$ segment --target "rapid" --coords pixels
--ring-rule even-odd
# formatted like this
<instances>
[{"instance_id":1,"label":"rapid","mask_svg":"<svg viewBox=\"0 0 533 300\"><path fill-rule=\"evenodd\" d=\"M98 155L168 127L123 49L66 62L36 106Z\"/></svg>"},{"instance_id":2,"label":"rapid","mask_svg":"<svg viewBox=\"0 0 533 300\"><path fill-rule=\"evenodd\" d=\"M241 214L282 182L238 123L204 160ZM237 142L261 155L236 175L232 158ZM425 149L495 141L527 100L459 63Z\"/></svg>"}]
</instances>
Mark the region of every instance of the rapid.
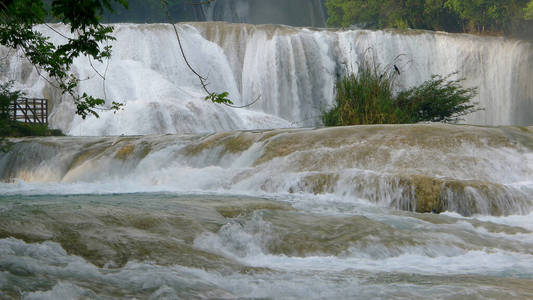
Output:
<instances>
[{"instance_id":1,"label":"rapid","mask_svg":"<svg viewBox=\"0 0 533 300\"><path fill-rule=\"evenodd\" d=\"M460 125L421 124L398 126L365 126L319 129L293 129L237 131L197 135L157 135L139 136L30 138L14 139L12 149L0 157L0 217L0 286L3 296L30 299L84 298L95 299L140 297L157 299L268 298L276 299L373 298L501 298L507 295L525 299L532 297L533 257L533 225L531 214L533 203L533 129L529 127L483 127Z\"/></svg>"},{"instance_id":2,"label":"rapid","mask_svg":"<svg viewBox=\"0 0 533 300\"><path fill-rule=\"evenodd\" d=\"M112 59L101 63L78 57L73 71L83 79L79 88L94 95L126 104L121 112L100 111L100 119L74 117L74 107L17 52L1 48L0 79L16 81L17 87L31 96L58 99L51 104L50 125L68 133L68 137L14 138L9 151L0 153L0 299L102 299L131 298L162 299L425 299L430 298L533 299L533 73L533 44L521 40L421 31L373 31L353 29L327 29L206 22L177 24L188 59L217 92L228 91L236 106L260 99L247 109L235 109L206 102L197 78L185 67L171 24L115 24ZM400 67L399 88L416 85L436 74L444 75L457 71L467 86L480 88L475 100L484 108L457 124L386 125L321 128L320 113L333 104L335 79L355 69L367 55L383 67L394 62ZM69 34L62 24L40 28L58 42L63 38L50 29ZM253 19L249 11L240 15Z\"/></svg>"}]
</instances>

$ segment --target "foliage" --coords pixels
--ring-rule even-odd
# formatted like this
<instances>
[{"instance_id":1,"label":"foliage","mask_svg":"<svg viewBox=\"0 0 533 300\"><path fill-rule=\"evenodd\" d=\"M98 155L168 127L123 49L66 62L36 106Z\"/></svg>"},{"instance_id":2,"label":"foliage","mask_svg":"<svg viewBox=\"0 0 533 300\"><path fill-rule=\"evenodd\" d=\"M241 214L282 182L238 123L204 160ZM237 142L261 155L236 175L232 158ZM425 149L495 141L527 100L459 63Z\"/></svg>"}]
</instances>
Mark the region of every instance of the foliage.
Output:
<instances>
[{"instance_id":1,"label":"foliage","mask_svg":"<svg viewBox=\"0 0 533 300\"><path fill-rule=\"evenodd\" d=\"M219 94L215 93L210 93L207 97L206 95L205 100L212 101L213 103L226 104L230 105L234 103L229 99L226 97L230 96L228 92L223 92Z\"/></svg>"},{"instance_id":2,"label":"foliage","mask_svg":"<svg viewBox=\"0 0 533 300\"><path fill-rule=\"evenodd\" d=\"M509 33L527 29L533 23L526 21L526 17L533 18L533 4L530 0L327 0L326 5L328 9L329 17L327 22L329 26L349 26L353 24L362 25L367 28L409 28L439 30L454 32L487 33ZM528 1L530 5L526 7Z\"/></svg>"},{"instance_id":3,"label":"foliage","mask_svg":"<svg viewBox=\"0 0 533 300\"><path fill-rule=\"evenodd\" d=\"M111 46L100 46L114 39L111 35L113 27L99 24L100 16L105 9L112 9L111 5L114 1L126 6L127 0L55 0L45 3L41 0L13 0L0 3L0 44L8 47L22 50L25 56L40 72L44 71L57 82L57 86L63 94L69 94L74 100L76 107L76 113L85 118L90 114L98 117L96 109L105 104L105 100L84 93L80 95L77 90L79 79L70 71L75 58L83 55L100 62L107 58L111 55ZM71 37L64 36L67 42L58 46L54 44L33 26L50 20L59 21L70 25ZM114 101L109 109L117 110L123 105Z\"/></svg>"},{"instance_id":4,"label":"foliage","mask_svg":"<svg viewBox=\"0 0 533 300\"><path fill-rule=\"evenodd\" d=\"M528 4L526 8L524 9L525 19L529 20L533 20L533 0L531 0Z\"/></svg>"},{"instance_id":5,"label":"foliage","mask_svg":"<svg viewBox=\"0 0 533 300\"><path fill-rule=\"evenodd\" d=\"M397 105L400 111L404 113L405 123L414 123L423 121L442 122L457 122L463 116L479 110L476 103L471 103L470 100L476 95L477 91L475 88L464 88L460 85L465 79L450 79L457 74L453 73L446 76L434 75L429 80L418 86L399 93L396 99Z\"/></svg>"},{"instance_id":6,"label":"foliage","mask_svg":"<svg viewBox=\"0 0 533 300\"><path fill-rule=\"evenodd\" d=\"M49 129L47 124L35 124L29 123L15 122L11 121L0 129L0 136L18 137L31 136L62 136L64 135L60 130L56 129ZM0 149L1 152L1 146Z\"/></svg>"},{"instance_id":7,"label":"foliage","mask_svg":"<svg viewBox=\"0 0 533 300\"><path fill-rule=\"evenodd\" d=\"M400 73L396 66L392 65L383 70L377 65L365 60L359 66L357 74L351 74L337 81L337 93L335 106L323 114L322 119L325 126L338 126L368 124L391 124L414 123L425 121L448 122L457 122L460 117L480 109L469 101L476 95L476 89L461 87L462 79L451 80L452 74L444 77L436 75L421 85L395 94L395 82Z\"/></svg>"},{"instance_id":8,"label":"foliage","mask_svg":"<svg viewBox=\"0 0 533 300\"><path fill-rule=\"evenodd\" d=\"M512 23L513 19L521 16L521 9L519 9L525 5L525 0L477 0L473 1L455 0L447 0L444 5L450 9L458 15L465 31L476 32L495 32L507 30L506 26Z\"/></svg>"},{"instance_id":9,"label":"foliage","mask_svg":"<svg viewBox=\"0 0 533 300\"><path fill-rule=\"evenodd\" d=\"M392 104L392 98L395 74L390 67L386 72L380 73L378 67L365 60L360 64L357 74L350 74L344 78L338 80L336 88L337 89L336 104L334 108L323 114L323 121L326 126L340 126L345 125L368 124L401 123L397 118L396 108Z\"/></svg>"},{"instance_id":10,"label":"foliage","mask_svg":"<svg viewBox=\"0 0 533 300\"><path fill-rule=\"evenodd\" d=\"M121 12L128 8L128 0L11 0L0 2L0 44L12 48L21 49L25 56L37 69L39 74L46 73L51 78L55 79L56 83L49 82L58 88L62 93L72 96L76 109L76 113L84 119L89 115L98 116L97 109L104 109L105 100L83 93L79 93L77 89L80 79L70 71L75 58L84 55L101 62L111 56L111 47L107 43L115 39L112 35L113 27L100 24L104 13L108 16L117 9ZM209 1L195 2L179 0L129 0L136 7L136 12L143 14L157 12L159 22L167 17L171 19L171 11L178 11L185 5L209 3ZM42 24L66 39L66 43L58 45L51 42L49 38L45 36L34 27L38 24ZM57 21L70 25L71 36L67 36L57 31L44 22ZM231 104L227 94L219 94L208 92L206 99L216 103ZM124 105L114 101L105 109L118 110Z\"/></svg>"}]
</instances>

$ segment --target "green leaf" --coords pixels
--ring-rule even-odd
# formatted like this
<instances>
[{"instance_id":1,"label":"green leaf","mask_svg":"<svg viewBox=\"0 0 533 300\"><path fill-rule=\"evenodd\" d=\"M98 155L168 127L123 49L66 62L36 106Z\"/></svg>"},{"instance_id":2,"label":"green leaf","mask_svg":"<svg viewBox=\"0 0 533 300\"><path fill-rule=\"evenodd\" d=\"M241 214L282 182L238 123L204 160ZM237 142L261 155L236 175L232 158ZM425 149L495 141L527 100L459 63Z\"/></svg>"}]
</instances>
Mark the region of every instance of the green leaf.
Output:
<instances>
[{"instance_id":1,"label":"green leaf","mask_svg":"<svg viewBox=\"0 0 533 300\"><path fill-rule=\"evenodd\" d=\"M228 92L224 92L219 94L216 93L212 93L205 97L205 100L210 101L214 103L224 104L228 104L230 105L234 103L228 98L229 94Z\"/></svg>"}]
</instances>

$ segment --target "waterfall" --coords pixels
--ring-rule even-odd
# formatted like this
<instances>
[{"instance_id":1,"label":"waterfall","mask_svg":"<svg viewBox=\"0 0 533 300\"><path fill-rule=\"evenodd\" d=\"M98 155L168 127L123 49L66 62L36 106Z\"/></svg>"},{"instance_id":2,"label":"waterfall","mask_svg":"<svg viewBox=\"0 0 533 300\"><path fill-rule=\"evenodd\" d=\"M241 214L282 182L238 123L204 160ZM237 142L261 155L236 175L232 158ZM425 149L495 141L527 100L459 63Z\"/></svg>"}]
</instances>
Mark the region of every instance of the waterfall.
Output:
<instances>
[{"instance_id":1,"label":"waterfall","mask_svg":"<svg viewBox=\"0 0 533 300\"><path fill-rule=\"evenodd\" d=\"M76 116L72 99L60 93L51 80L40 73L18 51L0 48L0 81L14 80L16 88L30 96L50 99L50 126L62 129L68 136L7 138L0 154L0 298L27 299L129 298L156 299L268 299L495 298L533 298L533 116L533 43L512 39L412 30L350 30L209 22L176 24L189 63L208 80L210 91L227 93L236 106L253 104L241 110L206 101L204 90L183 59L171 24L115 24L112 59L98 63L82 56L75 60L72 71L81 79L78 91L125 104L122 111L99 110L100 118ZM466 117L463 124L439 123L308 128L321 125L321 114L335 103L335 80L355 70L364 58L383 68L394 64L401 69L397 90L419 85L434 74L446 75L458 71L466 86L479 88L475 101L484 109ZM277 19L314 26L320 22L319 0L218 0L208 8L194 8L199 17L261 23L273 17L268 7L282 5L294 19L280 14ZM53 24L37 28L58 44L71 32L63 25ZM299 11L290 5L297 5L308 19L298 21ZM525 125L529 126L481 126L477 125Z\"/></svg>"},{"instance_id":2,"label":"waterfall","mask_svg":"<svg viewBox=\"0 0 533 300\"><path fill-rule=\"evenodd\" d=\"M318 195L352 202L359 199L382 206L421 212L455 211L464 215L480 214L491 215L524 214L531 211L533 190L531 183L533 168L531 152L533 145L532 128L491 128L450 125L407 125L403 126L368 126L329 128L320 130L290 129L260 132L228 132L208 135L124 137L100 137L84 138L76 137L15 140L15 144L10 152L0 157L0 179L4 181L23 180L36 186L0 184L6 194L37 190L43 193L110 193L163 191L184 193L199 192L247 194L252 196L273 195Z\"/></svg>"},{"instance_id":3,"label":"waterfall","mask_svg":"<svg viewBox=\"0 0 533 300\"><path fill-rule=\"evenodd\" d=\"M100 135L182 133L195 133L243 129L257 129L310 126L320 125L320 114L334 103L335 78L357 68L357 63L370 52L378 64L384 67L400 55L399 67L403 70L398 82L403 89L421 83L435 74L445 75L457 71L466 78L465 87L479 87L479 94L474 100L484 109L465 118L465 123L484 125L533 125L533 43L505 38L423 31L325 30L274 25L250 25L206 22L177 24L183 39L185 53L193 66L208 79L210 89L217 92L228 91L236 105L244 105L261 98L248 109L233 109L203 101L205 96L196 78L185 65L171 26L160 24L145 25L121 24L115 25L113 48L113 55L109 62L91 64L102 74L106 74L105 82L96 74L87 58L77 58L73 71L82 78L80 89L94 95L125 103L125 110L115 113L102 110L100 119L83 120L73 114L73 105L45 81L19 53L2 48L0 55L9 57L3 63L0 73L2 81L13 79L17 82L17 86L31 96L54 99L50 118L51 126L59 128L71 135ZM63 38L43 26L42 31L61 43ZM63 25L52 25L56 30L68 33Z\"/></svg>"}]
</instances>

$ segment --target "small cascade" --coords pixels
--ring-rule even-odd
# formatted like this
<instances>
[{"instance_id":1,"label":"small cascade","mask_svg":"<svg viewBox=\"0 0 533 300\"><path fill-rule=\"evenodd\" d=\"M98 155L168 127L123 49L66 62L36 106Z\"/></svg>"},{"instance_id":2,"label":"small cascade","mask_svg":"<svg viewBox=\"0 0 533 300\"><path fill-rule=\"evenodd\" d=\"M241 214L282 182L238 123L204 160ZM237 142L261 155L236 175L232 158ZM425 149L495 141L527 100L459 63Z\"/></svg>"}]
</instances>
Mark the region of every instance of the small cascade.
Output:
<instances>
[{"instance_id":1,"label":"small cascade","mask_svg":"<svg viewBox=\"0 0 533 300\"><path fill-rule=\"evenodd\" d=\"M43 187L54 189L55 184L61 185L61 193L138 192L163 191L185 193L203 192L257 195L307 195L311 197L331 197L348 201L364 201L387 207L418 212L433 212L454 211L466 216L474 214L501 215L529 213L533 207L533 130L529 128L491 128L450 125L413 125L409 126L371 126L332 128L315 130L290 130L231 132L207 135L173 136L118 137L23 139L17 140L11 151L0 158L0 178L10 182L21 180L33 184L46 183ZM16 193L20 186L10 184L4 187L7 193Z\"/></svg>"}]
</instances>

